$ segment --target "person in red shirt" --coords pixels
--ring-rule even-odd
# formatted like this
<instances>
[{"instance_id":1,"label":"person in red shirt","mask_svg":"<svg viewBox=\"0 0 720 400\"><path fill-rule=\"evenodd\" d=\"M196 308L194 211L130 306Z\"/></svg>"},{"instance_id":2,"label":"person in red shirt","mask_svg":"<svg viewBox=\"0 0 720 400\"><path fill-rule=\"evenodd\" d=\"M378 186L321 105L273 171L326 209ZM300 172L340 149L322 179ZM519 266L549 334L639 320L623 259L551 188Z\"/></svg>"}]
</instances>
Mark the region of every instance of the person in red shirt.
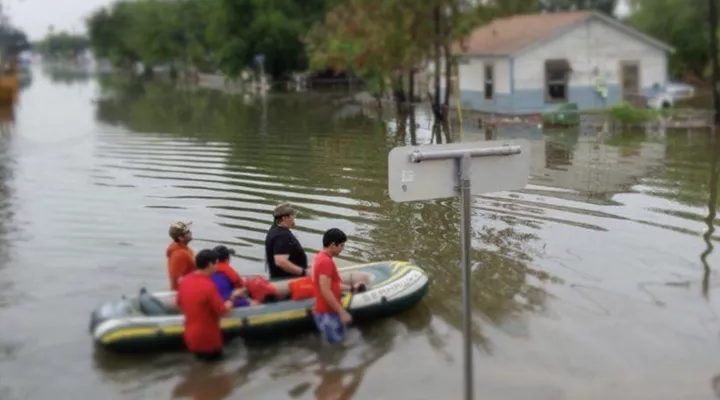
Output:
<instances>
[{"instance_id":1,"label":"person in red shirt","mask_svg":"<svg viewBox=\"0 0 720 400\"><path fill-rule=\"evenodd\" d=\"M351 290L348 285L343 284L333 258L343 252L347 237L341 229L333 228L326 231L323 236L323 249L315 257L313 261L312 274L315 302L313 313L314 320L318 330L325 341L331 344L338 344L344 341L346 336L346 326L352 322L352 317L343 307L340 302L341 296L341 290Z\"/></svg>"},{"instance_id":2,"label":"person in red shirt","mask_svg":"<svg viewBox=\"0 0 720 400\"><path fill-rule=\"evenodd\" d=\"M196 269L195 265L194 254L188 245L192 239L192 233L189 228L190 223L176 222L169 227L169 235L173 241L166 249L167 267L170 290L177 291L179 279L191 273Z\"/></svg>"},{"instance_id":3,"label":"person in red shirt","mask_svg":"<svg viewBox=\"0 0 720 400\"><path fill-rule=\"evenodd\" d=\"M198 359L205 361L213 361L222 358L223 337L219 320L233 308L235 299L242 295L238 292L233 292L228 300L224 302L211 278L212 274L216 272L217 255L213 250L205 249L199 252L195 258L196 271L185 276L179 283L176 302L185 317L183 338L188 350L196 355Z\"/></svg>"}]
</instances>

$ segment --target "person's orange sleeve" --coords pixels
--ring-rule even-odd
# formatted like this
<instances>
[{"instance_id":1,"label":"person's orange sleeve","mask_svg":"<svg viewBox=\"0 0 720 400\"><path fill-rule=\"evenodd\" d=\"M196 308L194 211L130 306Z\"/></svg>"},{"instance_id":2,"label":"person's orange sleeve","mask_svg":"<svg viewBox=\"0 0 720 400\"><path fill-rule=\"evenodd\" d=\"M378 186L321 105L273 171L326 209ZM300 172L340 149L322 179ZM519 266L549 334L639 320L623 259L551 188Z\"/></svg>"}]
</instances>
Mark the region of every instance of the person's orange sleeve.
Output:
<instances>
[{"instance_id":1,"label":"person's orange sleeve","mask_svg":"<svg viewBox=\"0 0 720 400\"><path fill-rule=\"evenodd\" d=\"M231 283L235 288L241 288L245 286L245 282L229 264L218 264L217 271L225 274Z\"/></svg>"},{"instance_id":2,"label":"person's orange sleeve","mask_svg":"<svg viewBox=\"0 0 720 400\"><path fill-rule=\"evenodd\" d=\"M177 291L179 279L183 276L191 273L194 267L194 263L191 257L186 252L179 252L178 254L174 254L170 257L169 264L169 268L170 290Z\"/></svg>"},{"instance_id":3,"label":"person's orange sleeve","mask_svg":"<svg viewBox=\"0 0 720 400\"><path fill-rule=\"evenodd\" d=\"M242 288L245 285L243 280L239 275L234 269L230 267L228 272L228 276L230 280L234 287L238 288Z\"/></svg>"}]
</instances>

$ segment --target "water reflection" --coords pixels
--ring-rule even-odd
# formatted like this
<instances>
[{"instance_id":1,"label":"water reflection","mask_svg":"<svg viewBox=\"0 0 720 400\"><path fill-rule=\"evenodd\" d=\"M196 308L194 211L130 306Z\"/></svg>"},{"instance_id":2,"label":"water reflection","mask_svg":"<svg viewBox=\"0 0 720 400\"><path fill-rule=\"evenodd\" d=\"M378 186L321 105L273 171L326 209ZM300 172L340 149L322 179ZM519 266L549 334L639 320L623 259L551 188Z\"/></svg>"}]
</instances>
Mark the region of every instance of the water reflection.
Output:
<instances>
[{"instance_id":1,"label":"water reflection","mask_svg":"<svg viewBox=\"0 0 720 400\"><path fill-rule=\"evenodd\" d=\"M0 309L10 306L15 296L15 289L12 277L13 272L11 267L12 257L11 251L12 247L10 240L14 236L15 224L15 213L13 201L13 193L14 157L12 145L13 138L12 133L12 110L0 109ZM0 329L0 362L11 362L19 349L19 345L10 339ZM0 380L0 398L10 397L11 389L5 386L10 384Z\"/></svg>"},{"instance_id":2,"label":"water reflection","mask_svg":"<svg viewBox=\"0 0 720 400\"><path fill-rule=\"evenodd\" d=\"M171 398L190 398L198 400L218 400L232 398L234 393L245 387L251 393L274 382L297 382L283 393L283 385L278 385L269 390L271 398L276 390L276 397L302 398L310 393L318 400L354 398L367 370L379 360L392 351L398 340L406 339L426 330L430 324L432 316L428 308L422 305L396 318L369 325L356 326L350 330L347 344L340 347L329 347L322 344L318 336L314 334L305 334L278 343L233 341L228 346L226 361L211 365L200 363L185 353L128 357L115 355L99 351L95 352L95 365L104 371L108 378L122 382L140 372L142 375L127 392L141 392L156 382L175 376L182 377L171 390Z\"/></svg>"},{"instance_id":3,"label":"water reflection","mask_svg":"<svg viewBox=\"0 0 720 400\"><path fill-rule=\"evenodd\" d=\"M19 87L21 91L29 88L33 81L33 76L31 71L27 71L22 73L21 73L19 77Z\"/></svg>"},{"instance_id":4,"label":"water reflection","mask_svg":"<svg viewBox=\"0 0 720 400\"><path fill-rule=\"evenodd\" d=\"M0 108L0 307L3 307L3 296L9 294L8 281L2 279L4 270L10 263L10 245L8 241L12 235L12 231L14 227L13 195L12 190L13 166L13 148L12 148L14 120L14 108Z\"/></svg>"},{"instance_id":5,"label":"water reflection","mask_svg":"<svg viewBox=\"0 0 720 400\"><path fill-rule=\"evenodd\" d=\"M93 78L93 74L91 70L82 66L70 64L44 64L41 70L43 74L50 78L53 83L61 84L70 86L78 84L84 84L89 82Z\"/></svg>"},{"instance_id":6,"label":"water reflection","mask_svg":"<svg viewBox=\"0 0 720 400\"><path fill-rule=\"evenodd\" d=\"M575 152L575 148L578 142L579 134L579 130L568 130L552 131L546 132L545 149L545 167L548 169L556 169L561 170L573 164L573 157Z\"/></svg>"},{"instance_id":7,"label":"water reflection","mask_svg":"<svg viewBox=\"0 0 720 400\"><path fill-rule=\"evenodd\" d=\"M708 257L713 252L714 247L711 241L711 237L715 231L715 222L717 206L718 178L718 173L720 154L720 142L714 136L710 150L712 154L710 166L709 193L707 210L708 214L704 221L707 225L707 231L702 235L707 247L702 253L700 257L704 268L702 284L702 290L705 297L708 298L709 294L711 268L708 262Z\"/></svg>"},{"instance_id":8,"label":"water reflection","mask_svg":"<svg viewBox=\"0 0 720 400\"><path fill-rule=\"evenodd\" d=\"M358 105L346 95L319 96L311 93L248 98L207 91L178 91L158 83L126 82L103 76L101 97L93 104L95 84L54 85L46 75L37 73L37 81L22 93L18 130L12 133L15 218L6 222L16 229L22 220L24 236L3 238L13 247L13 286L24 298L0 309L0 319L14 328L0 331L4 341L21 344L12 351L12 364L0 362L0 373L21 398L77 397L90 390L95 397L169 397L177 385L177 396L308 398L334 387L339 396L433 398L460 394L460 311L458 204L449 199L419 204L394 204L387 197L387 150L399 144L442 142L421 108L401 120L377 119L378 112ZM610 133L511 129L475 132L465 123L464 141L519 137L531 140L531 184L523 191L476 196L473 210L473 298L478 392L486 398L541 398L543 392L570 398L656 398L681 395L711 396L707 371L717 371L719 322L713 301L702 296L700 254L719 239L717 233L708 233L708 194L712 192L708 133L683 131ZM263 240L273 205L290 200L299 208L297 234L311 255L319 249L321 232L334 225L349 233L348 251L340 264L390 258L413 259L431 274L431 292L421 306L404 315L354 331L347 350L331 361L322 357L315 334L263 347L239 342L229 360L211 371L193 369L193 359L185 353L133 358L92 354L87 337L77 334L92 306L109 298L135 293L139 286L164 287L166 280L163 257L168 220L189 219L195 223L198 248L217 242L231 243L243 255L234 266L245 273L263 272ZM85 377L80 383L57 373L60 368ZM719 259L713 250L704 259L711 270ZM93 284L77 289L77 275ZM423 376L437 377L437 383L423 382ZM37 262L52 259L52 269ZM211 388L201 386L205 379L215 382Z\"/></svg>"}]
</instances>

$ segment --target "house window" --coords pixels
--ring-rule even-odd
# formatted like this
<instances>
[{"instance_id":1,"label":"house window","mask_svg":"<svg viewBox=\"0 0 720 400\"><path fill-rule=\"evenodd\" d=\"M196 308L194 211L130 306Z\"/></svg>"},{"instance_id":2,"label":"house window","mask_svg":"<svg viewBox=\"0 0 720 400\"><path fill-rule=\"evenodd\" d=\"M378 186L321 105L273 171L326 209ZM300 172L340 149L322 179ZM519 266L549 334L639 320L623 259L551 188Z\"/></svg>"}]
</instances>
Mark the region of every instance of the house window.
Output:
<instances>
[{"instance_id":1,"label":"house window","mask_svg":"<svg viewBox=\"0 0 720 400\"><path fill-rule=\"evenodd\" d=\"M492 100L494 97L494 65L490 64L484 64L484 100Z\"/></svg>"},{"instance_id":2,"label":"house window","mask_svg":"<svg viewBox=\"0 0 720 400\"><path fill-rule=\"evenodd\" d=\"M557 60L547 60L545 63L545 82L546 92L545 97L547 103L568 102L568 86L571 68L567 60L563 59L559 59Z\"/></svg>"}]
</instances>

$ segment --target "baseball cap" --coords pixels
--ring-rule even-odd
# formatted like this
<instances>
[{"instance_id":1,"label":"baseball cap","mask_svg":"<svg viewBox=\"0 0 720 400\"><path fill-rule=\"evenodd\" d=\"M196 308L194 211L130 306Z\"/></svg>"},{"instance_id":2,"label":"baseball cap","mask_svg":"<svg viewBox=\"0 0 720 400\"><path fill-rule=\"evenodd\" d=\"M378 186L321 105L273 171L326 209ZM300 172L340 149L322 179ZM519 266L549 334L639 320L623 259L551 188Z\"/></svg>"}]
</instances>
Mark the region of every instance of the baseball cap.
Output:
<instances>
[{"instance_id":1,"label":"baseball cap","mask_svg":"<svg viewBox=\"0 0 720 400\"><path fill-rule=\"evenodd\" d=\"M169 236L174 239L189 232L192 222L176 221L170 225L169 232Z\"/></svg>"}]
</instances>

